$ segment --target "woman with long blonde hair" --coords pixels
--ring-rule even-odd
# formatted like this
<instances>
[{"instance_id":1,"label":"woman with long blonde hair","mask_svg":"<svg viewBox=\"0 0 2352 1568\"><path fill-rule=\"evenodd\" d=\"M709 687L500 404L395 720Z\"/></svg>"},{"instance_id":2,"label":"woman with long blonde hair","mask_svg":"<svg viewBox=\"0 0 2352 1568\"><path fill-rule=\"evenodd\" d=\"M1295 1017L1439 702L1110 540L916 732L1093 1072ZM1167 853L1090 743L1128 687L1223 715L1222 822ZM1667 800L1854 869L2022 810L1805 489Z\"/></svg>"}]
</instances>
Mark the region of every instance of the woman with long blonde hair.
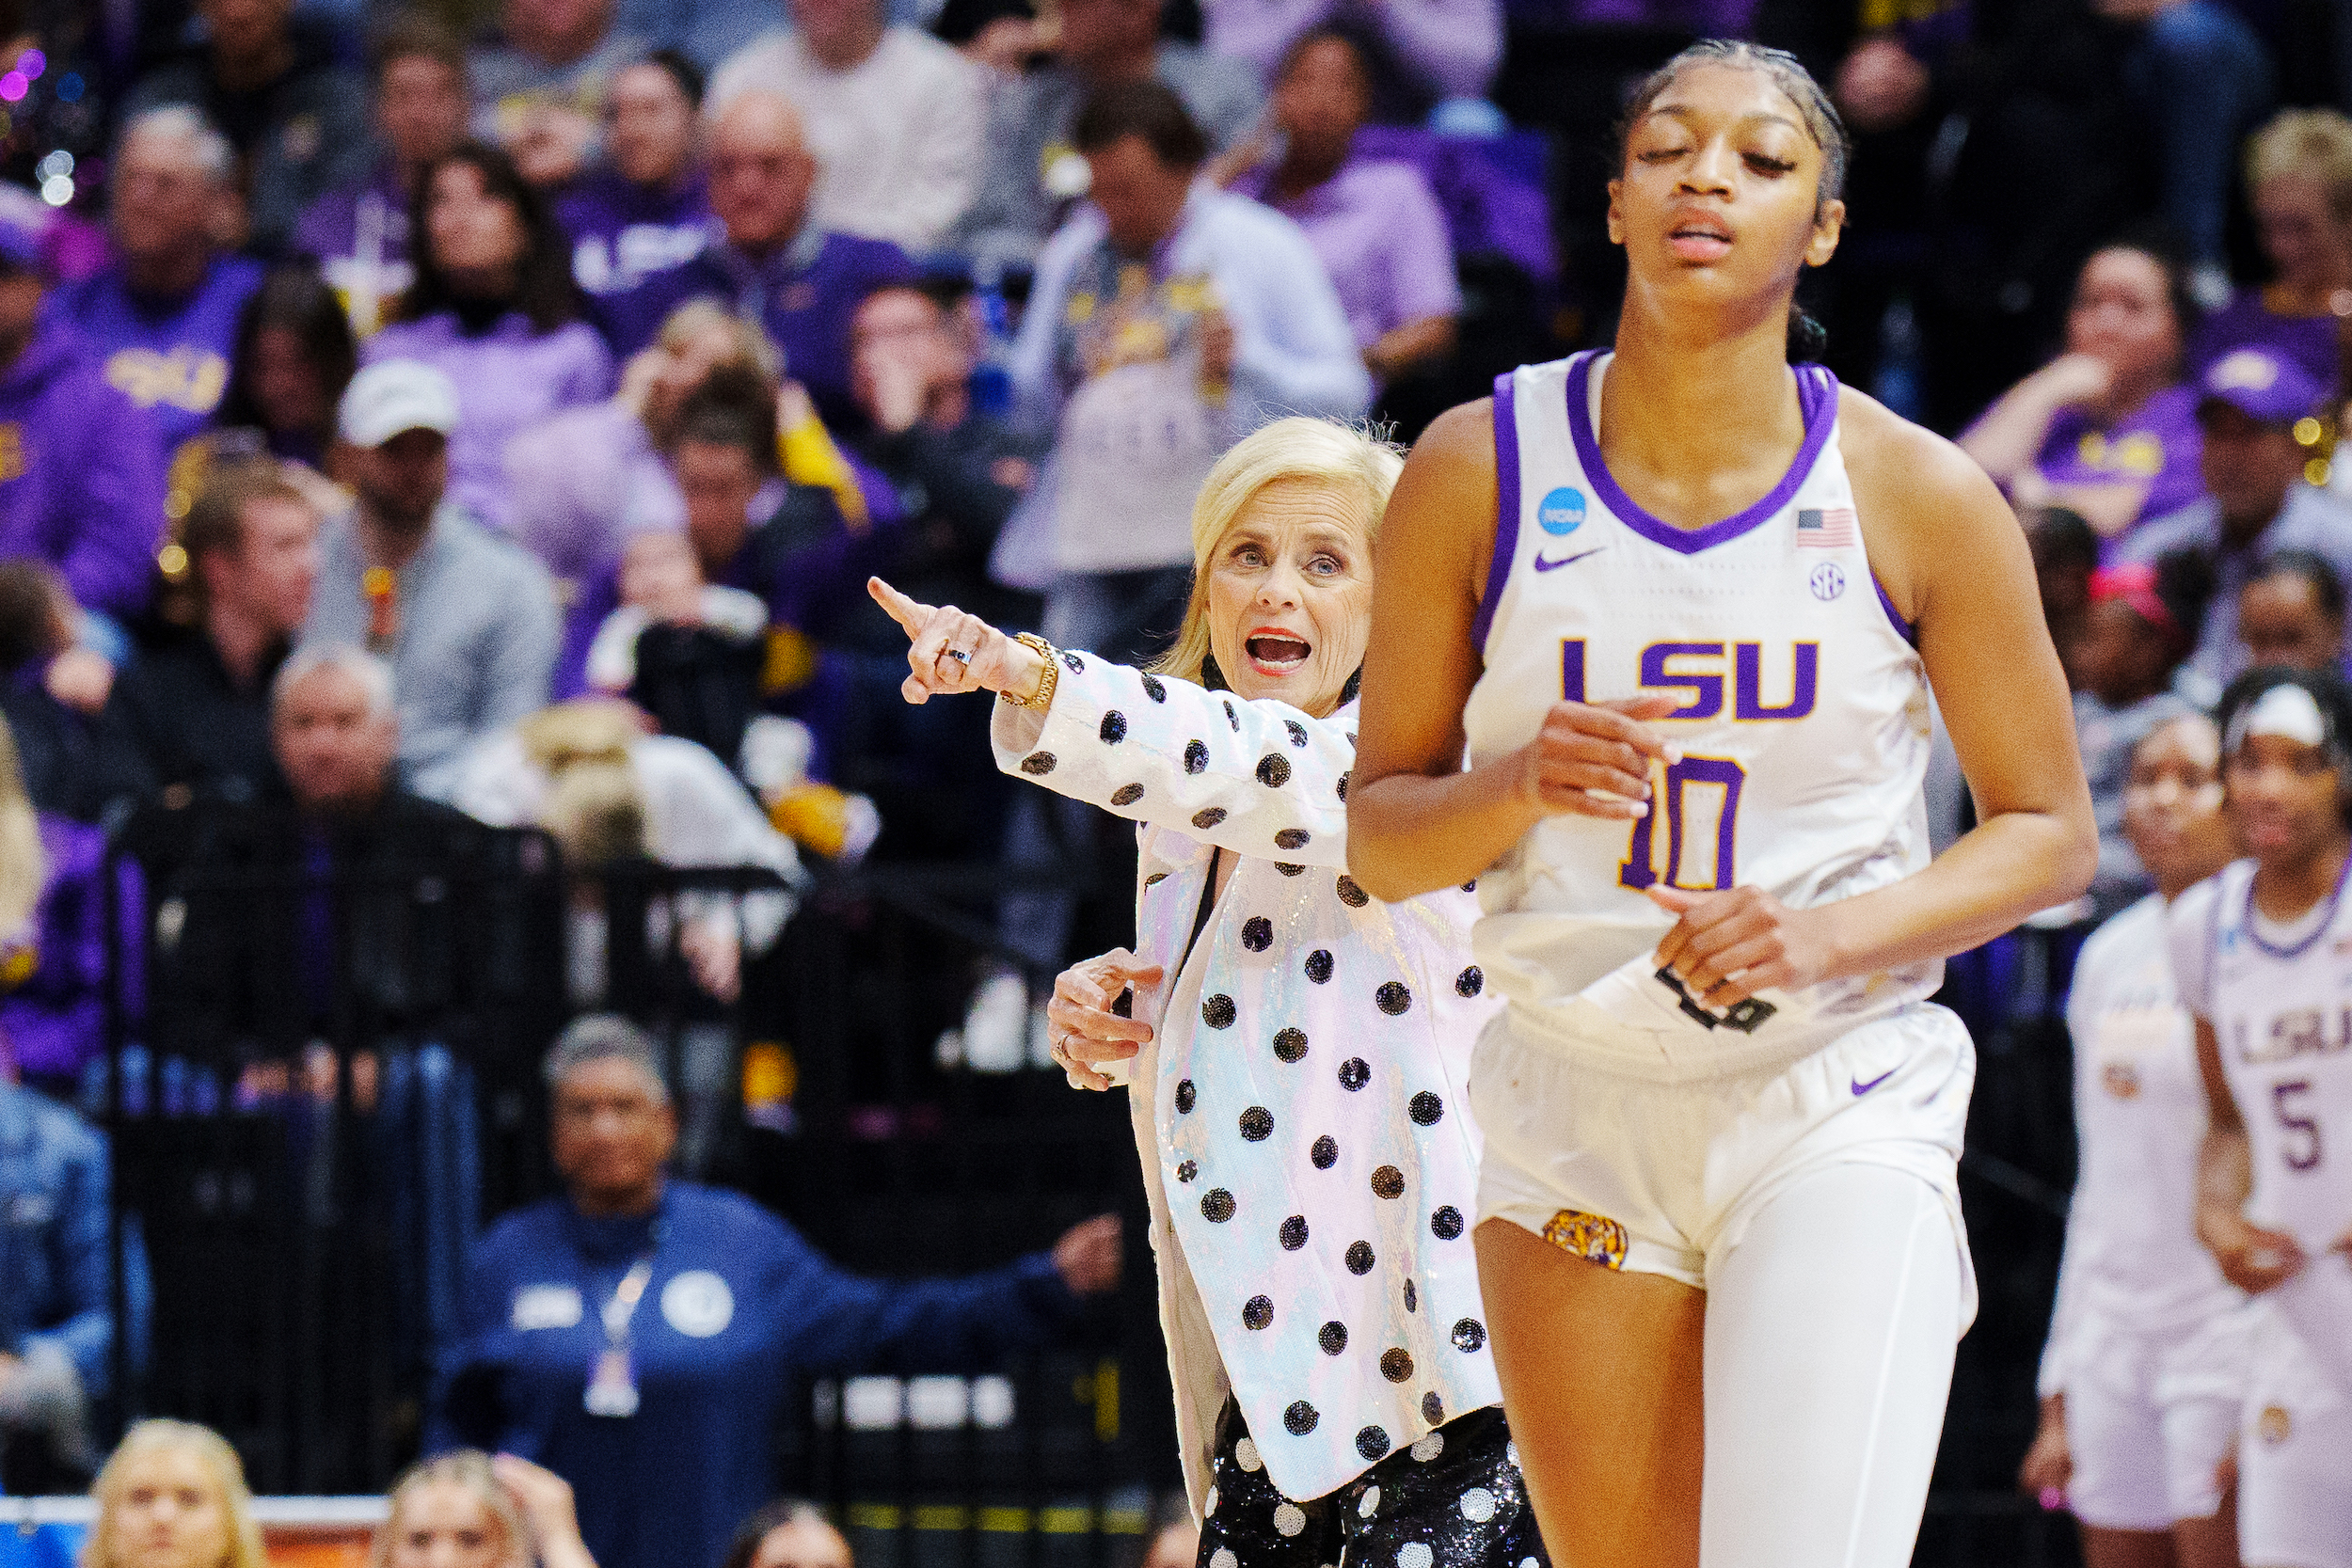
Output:
<instances>
[{"instance_id":1,"label":"woman with long blonde hair","mask_svg":"<svg viewBox=\"0 0 2352 1568\"><path fill-rule=\"evenodd\" d=\"M99 1473L90 1492L98 1510L80 1560L80 1568L269 1568L240 1459L222 1436L204 1426L169 1419L148 1419L132 1427Z\"/></svg>"},{"instance_id":2,"label":"woman with long blonde hair","mask_svg":"<svg viewBox=\"0 0 2352 1568\"><path fill-rule=\"evenodd\" d=\"M570 1485L551 1471L511 1455L492 1456L464 1449L419 1463L404 1473L388 1495L389 1514L371 1544L370 1568L596 1568L580 1539Z\"/></svg>"}]
</instances>

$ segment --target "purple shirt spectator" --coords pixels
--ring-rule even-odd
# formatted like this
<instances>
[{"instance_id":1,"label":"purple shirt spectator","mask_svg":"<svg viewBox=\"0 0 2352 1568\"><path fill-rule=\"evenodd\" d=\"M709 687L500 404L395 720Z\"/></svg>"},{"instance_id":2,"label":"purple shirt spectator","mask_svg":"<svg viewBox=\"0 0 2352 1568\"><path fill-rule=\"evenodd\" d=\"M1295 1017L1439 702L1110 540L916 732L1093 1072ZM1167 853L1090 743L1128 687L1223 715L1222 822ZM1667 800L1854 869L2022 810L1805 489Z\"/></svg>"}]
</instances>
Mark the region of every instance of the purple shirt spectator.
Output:
<instances>
[{"instance_id":1,"label":"purple shirt spectator","mask_svg":"<svg viewBox=\"0 0 2352 1568\"><path fill-rule=\"evenodd\" d=\"M204 431L227 386L239 313L264 276L261 264L242 257L215 258L197 290L183 298L165 300L139 297L129 289L119 267L111 265L94 277L61 286L52 297L52 311L72 324L102 364L105 379L147 412L158 451L167 464L183 443Z\"/></svg>"},{"instance_id":2,"label":"purple shirt spectator","mask_svg":"<svg viewBox=\"0 0 2352 1568\"><path fill-rule=\"evenodd\" d=\"M2223 308L2205 317L2191 341L2187 358L2190 379L2200 378L2212 364L2236 349L2251 347L2271 350L2288 359L2322 386L2334 386L2340 378L2339 319L2333 316L2303 317L2276 315L2266 307L2261 287L2239 289Z\"/></svg>"},{"instance_id":3,"label":"purple shirt spectator","mask_svg":"<svg viewBox=\"0 0 2352 1568\"><path fill-rule=\"evenodd\" d=\"M2134 413L2107 429L2097 428L2084 409L2070 406L2058 412L2034 464L2042 478L2055 485L2095 485L2144 480L2150 485L2133 526L2169 515L2198 499L2203 490L2199 469L2201 440L2196 417L2198 391L2194 386L2178 386L2155 393Z\"/></svg>"},{"instance_id":4,"label":"purple shirt spectator","mask_svg":"<svg viewBox=\"0 0 2352 1568\"><path fill-rule=\"evenodd\" d=\"M513 439L505 452L511 537L541 561L560 582L581 587L614 565L626 539L639 531L676 531L684 529L684 505L642 419L616 400L559 412Z\"/></svg>"},{"instance_id":5,"label":"purple shirt spectator","mask_svg":"<svg viewBox=\"0 0 2352 1568\"><path fill-rule=\"evenodd\" d=\"M34 555L59 568L79 605L119 618L135 614L146 605L163 524L165 468L147 417L104 379L68 329L53 320L40 327L14 363L0 372L0 558Z\"/></svg>"},{"instance_id":6,"label":"purple shirt spectator","mask_svg":"<svg viewBox=\"0 0 2352 1568\"><path fill-rule=\"evenodd\" d=\"M1322 26L1343 27L1375 46L1386 57L1377 63L1406 76L1416 96L1428 100L1481 97L1494 74L1503 48L1501 0L1207 0L1205 43L1212 52L1251 63L1270 84L1291 48L1307 32Z\"/></svg>"},{"instance_id":7,"label":"purple shirt spectator","mask_svg":"<svg viewBox=\"0 0 2352 1568\"><path fill-rule=\"evenodd\" d=\"M679 267L700 254L707 241L709 212L705 177L695 173L675 191L641 185L608 168L589 173L555 198L556 217L572 240L572 272L582 292L595 298L627 294L644 286L648 279Z\"/></svg>"},{"instance_id":8,"label":"purple shirt spectator","mask_svg":"<svg viewBox=\"0 0 2352 1568\"><path fill-rule=\"evenodd\" d=\"M1291 202L1273 202L1268 194L1273 170L1263 166L1246 174L1231 188L1268 203L1299 225L1331 278L1359 348L1368 347L1391 329L1426 317L1459 313L1462 304L1446 222L1424 178L1408 164L1353 159L1331 179Z\"/></svg>"},{"instance_id":9,"label":"purple shirt spectator","mask_svg":"<svg viewBox=\"0 0 2352 1568\"><path fill-rule=\"evenodd\" d=\"M324 277L345 301L358 331L371 330L414 278L409 254L407 199L389 160L380 164L365 183L328 191L303 212L295 230L294 249L317 260Z\"/></svg>"},{"instance_id":10,"label":"purple shirt spectator","mask_svg":"<svg viewBox=\"0 0 2352 1568\"><path fill-rule=\"evenodd\" d=\"M419 360L445 372L459 388L460 422L450 437L451 500L493 529L504 530L510 523L504 452L509 439L562 409L596 403L611 393L614 378L612 359L593 328L577 321L546 334L536 334L521 312L508 312L485 333L467 333L453 313L442 312L416 323L394 323L362 346L363 364L397 359Z\"/></svg>"},{"instance_id":11,"label":"purple shirt spectator","mask_svg":"<svg viewBox=\"0 0 2352 1568\"><path fill-rule=\"evenodd\" d=\"M35 912L36 968L24 984L0 1001L0 1038L14 1068L26 1075L61 1085L78 1077L85 1065L103 1053L105 938L103 889L108 838L104 830L45 814L40 817L40 832L50 873ZM137 959L143 952L144 898L135 864L126 858L119 867L121 948L131 963L124 989L135 1008L140 990Z\"/></svg>"}]
</instances>

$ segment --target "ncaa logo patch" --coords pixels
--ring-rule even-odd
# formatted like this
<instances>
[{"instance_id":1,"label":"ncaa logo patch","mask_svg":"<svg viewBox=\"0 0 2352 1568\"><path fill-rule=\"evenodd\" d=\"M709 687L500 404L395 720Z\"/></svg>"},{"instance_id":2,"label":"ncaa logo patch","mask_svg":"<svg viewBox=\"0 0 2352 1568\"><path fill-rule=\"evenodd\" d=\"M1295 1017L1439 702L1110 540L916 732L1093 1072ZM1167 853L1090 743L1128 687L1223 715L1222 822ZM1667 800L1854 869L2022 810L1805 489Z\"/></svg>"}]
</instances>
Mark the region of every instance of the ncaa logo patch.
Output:
<instances>
[{"instance_id":1,"label":"ncaa logo patch","mask_svg":"<svg viewBox=\"0 0 2352 1568\"><path fill-rule=\"evenodd\" d=\"M1547 1222L1542 1231L1542 1239L1570 1254L1613 1270L1622 1268L1629 1242L1623 1225L1604 1216L1564 1209Z\"/></svg>"},{"instance_id":2,"label":"ncaa logo patch","mask_svg":"<svg viewBox=\"0 0 2352 1568\"><path fill-rule=\"evenodd\" d=\"M1813 569L1808 578L1808 584L1814 596L1823 602L1833 601L1841 595L1846 584L1844 573L1835 562L1824 562Z\"/></svg>"},{"instance_id":3,"label":"ncaa logo patch","mask_svg":"<svg viewBox=\"0 0 2352 1568\"><path fill-rule=\"evenodd\" d=\"M1560 486L1544 496L1538 506L1537 520L1544 532L1557 536L1564 536L1576 531L1585 519L1586 502L1581 491L1571 486Z\"/></svg>"}]
</instances>

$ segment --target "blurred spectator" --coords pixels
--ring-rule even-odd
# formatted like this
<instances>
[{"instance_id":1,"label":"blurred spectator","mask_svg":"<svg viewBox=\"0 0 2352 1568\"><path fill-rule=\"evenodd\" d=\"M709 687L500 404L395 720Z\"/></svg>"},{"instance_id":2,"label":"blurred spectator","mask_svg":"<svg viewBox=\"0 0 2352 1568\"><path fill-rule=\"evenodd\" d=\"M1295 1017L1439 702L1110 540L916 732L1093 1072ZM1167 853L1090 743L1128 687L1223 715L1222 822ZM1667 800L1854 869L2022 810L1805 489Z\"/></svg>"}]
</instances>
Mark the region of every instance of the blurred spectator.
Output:
<instances>
[{"instance_id":1,"label":"blurred spectator","mask_svg":"<svg viewBox=\"0 0 2352 1568\"><path fill-rule=\"evenodd\" d=\"M1068 0L1060 8L1060 38L1056 62L1021 76L996 95L986 137L987 161L977 196L951 236L955 247L972 255L984 275L1029 262L1055 230L1068 202L1088 193L1088 163L1073 147L1073 124L1089 95L1105 87L1155 80L1174 90L1213 151L1235 145L1252 129L1263 106L1263 92L1248 65L1160 36L1161 0Z\"/></svg>"},{"instance_id":2,"label":"blurred spectator","mask_svg":"<svg viewBox=\"0 0 2352 1568\"><path fill-rule=\"evenodd\" d=\"M609 296L602 308L616 352L629 355L650 340L676 304L702 296L716 299L763 326L828 423L839 423L849 409L848 325L857 304L877 285L912 278L914 267L894 244L830 231L810 214L810 202L819 171L804 142L800 114L785 98L763 88L744 92L713 114L711 135L710 202L723 234L690 262L652 278L631 294Z\"/></svg>"},{"instance_id":3,"label":"blurred spectator","mask_svg":"<svg viewBox=\"0 0 2352 1568\"><path fill-rule=\"evenodd\" d=\"M1072 133L1090 170L1092 198L1047 245L1011 361L1015 389L1032 424L1057 432L1053 467L1036 500L1051 531L1052 579L1044 634L1058 646L1088 649L1115 661L1140 662L1156 651L1155 638L1179 623L1192 576L1191 507L1200 483L1225 447L1278 413L1360 416L1370 385L1338 299L1304 235L1291 221L1197 179L1208 147L1172 89L1151 81L1105 89L1088 101Z\"/></svg>"},{"instance_id":4,"label":"blurred spectator","mask_svg":"<svg viewBox=\"0 0 2352 1568\"><path fill-rule=\"evenodd\" d=\"M413 788L430 797L445 793L467 746L545 705L559 633L552 588L541 567L520 549L490 533L446 496L449 475L447 436L458 423L458 393L446 373L412 360L372 364L355 378L341 405L340 427L357 502L350 513L329 520L322 537L319 581L301 643L366 646L387 657L396 672L400 708L400 755Z\"/></svg>"},{"instance_id":5,"label":"blurred spectator","mask_svg":"<svg viewBox=\"0 0 2352 1568\"><path fill-rule=\"evenodd\" d=\"M195 8L206 29L206 41L143 77L123 103L123 112L134 119L147 109L178 103L197 109L225 135L239 159L246 214L246 237L255 248L272 252L287 245L304 210L327 191L362 176L367 157L365 98L359 78L338 62L338 39L320 19L295 17L294 0L198 0Z\"/></svg>"},{"instance_id":6,"label":"blurred spectator","mask_svg":"<svg viewBox=\"0 0 2352 1568\"><path fill-rule=\"evenodd\" d=\"M1442 100L1483 98L1503 53L1503 8L1500 0L1204 0L1207 46L1213 53L1249 62L1270 85L1293 65L1299 42L1312 33L1330 32L1346 38L1358 47L1368 117L1384 123L1419 123Z\"/></svg>"},{"instance_id":7,"label":"blurred spectator","mask_svg":"<svg viewBox=\"0 0 2352 1568\"><path fill-rule=\"evenodd\" d=\"M2263 252L2274 274L2270 283L2238 290L2226 306L2207 317L2193 339L2189 364L2196 374L2237 347L2257 346L2291 358L2309 378L2329 388L2341 381L2339 345L2346 318L2352 318L2352 122L2330 109L2284 111L2261 129L2248 146L2246 174Z\"/></svg>"},{"instance_id":8,"label":"blurred spectator","mask_svg":"<svg viewBox=\"0 0 2352 1568\"><path fill-rule=\"evenodd\" d=\"M373 49L374 165L371 171L322 195L302 215L294 235L294 248L318 260L326 276L345 301L355 330L362 336L372 333L414 277L409 261L409 210L425 169L453 150L466 135L470 100L466 52L454 35L430 18L409 15L397 18L377 36Z\"/></svg>"},{"instance_id":9,"label":"blurred spectator","mask_svg":"<svg viewBox=\"0 0 2352 1568\"><path fill-rule=\"evenodd\" d=\"M239 318L228 385L215 419L219 427L256 431L270 454L324 472L334 438L336 408L357 368L357 347L345 309L321 274L306 265L275 268L247 301Z\"/></svg>"},{"instance_id":10,"label":"blurred spectator","mask_svg":"<svg viewBox=\"0 0 2352 1568\"><path fill-rule=\"evenodd\" d=\"M119 802L144 796L153 785L135 738L111 662L74 642L75 607L56 569L34 558L0 558L0 716L12 728L29 795L40 812L91 824L104 820Z\"/></svg>"},{"instance_id":11,"label":"blurred spectator","mask_svg":"<svg viewBox=\"0 0 2352 1568\"><path fill-rule=\"evenodd\" d=\"M555 199L556 215L571 241L573 277L591 297L627 293L642 285L647 277L681 265L700 252L707 241L709 212L706 174L701 166L699 113L703 98L703 75L691 60L666 49L619 71L611 91L607 166L590 171L563 189Z\"/></svg>"},{"instance_id":12,"label":"blurred spectator","mask_svg":"<svg viewBox=\"0 0 2352 1568\"><path fill-rule=\"evenodd\" d=\"M2039 595L2047 626L2073 690L2083 685L2079 660L2089 615L2090 578L2099 564L2100 543L2094 531L2080 515L2063 507L2051 506L2025 509L2019 514L2035 566Z\"/></svg>"},{"instance_id":13,"label":"blurred spectator","mask_svg":"<svg viewBox=\"0 0 2352 1568\"><path fill-rule=\"evenodd\" d=\"M127 1432L90 1489L97 1510L80 1562L85 1568L270 1568L241 1463L231 1446L209 1428L170 1419L151 1418L137 1422Z\"/></svg>"},{"instance_id":14,"label":"blurred spectator","mask_svg":"<svg viewBox=\"0 0 2352 1568\"><path fill-rule=\"evenodd\" d=\"M2213 571L2201 551L2185 547L2156 559L2110 566L2092 575L2085 633L2077 653L2084 684L2073 696L2079 745L2100 833L2099 863L2090 890L2094 918L2103 920L2144 895L2153 886L2123 832L2123 797L2134 751L2150 731L2199 709L2172 689L2174 675L2195 646L2213 583Z\"/></svg>"},{"instance_id":15,"label":"blurred spectator","mask_svg":"<svg viewBox=\"0 0 2352 1568\"><path fill-rule=\"evenodd\" d=\"M233 196L234 155L227 141L191 107L172 106L147 111L121 132L108 182L112 257L104 271L57 290L56 313L74 325L103 362L106 379L148 412L159 453L166 459L205 427L226 390L239 312L263 276L259 263L230 254L217 227Z\"/></svg>"},{"instance_id":16,"label":"blurred spectator","mask_svg":"<svg viewBox=\"0 0 2352 1568\"><path fill-rule=\"evenodd\" d=\"M1190 1517L1188 1510L1177 1510L1179 1516L1170 1518L1154 1532L1145 1555L1141 1568L1194 1568L1198 1559L1200 1530L1199 1525Z\"/></svg>"},{"instance_id":17,"label":"blurred spectator","mask_svg":"<svg viewBox=\"0 0 2352 1568\"><path fill-rule=\"evenodd\" d=\"M2344 580L2327 559L2309 549L2286 548L2270 553L2256 567L2238 595L2237 628L2244 668L2278 666L2307 670L2342 669L2346 622L2346 597Z\"/></svg>"},{"instance_id":18,"label":"blurred spectator","mask_svg":"<svg viewBox=\"0 0 2352 1568\"><path fill-rule=\"evenodd\" d=\"M285 481L275 463L263 461L215 468L192 506L181 533L199 603L199 626L151 652L125 673L120 688L133 735L156 784L246 800L281 797L284 787L270 748L270 688L310 613L318 570L320 515L302 492Z\"/></svg>"},{"instance_id":19,"label":"blurred spectator","mask_svg":"<svg viewBox=\"0 0 2352 1568\"><path fill-rule=\"evenodd\" d=\"M33 556L56 566L78 606L118 618L133 617L147 605L163 522L163 469L146 416L103 376L70 329L44 315L45 286L40 235L21 224L0 221L0 558Z\"/></svg>"},{"instance_id":20,"label":"blurred spectator","mask_svg":"<svg viewBox=\"0 0 2352 1568\"><path fill-rule=\"evenodd\" d=\"M509 521L503 452L511 437L561 409L592 404L611 393L613 362L596 331L583 321L562 237L540 193L523 181L511 159L495 148L469 142L428 167L414 208L416 276L389 324L362 346L365 362L415 361L437 366L458 387L462 417L451 435L449 455L453 499L484 523L502 531Z\"/></svg>"},{"instance_id":21,"label":"blurred spectator","mask_svg":"<svg viewBox=\"0 0 2352 1568\"><path fill-rule=\"evenodd\" d=\"M2201 302L2213 304L2227 288L2223 238L2232 182L2240 141L2271 105L2277 75L2260 38L2228 0L2090 0L2100 17L2132 29L2123 60L2124 82L2154 130L2153 162L2162 220L2183 243Z\"/></svg>"},{"instance_id":22,"label":"blurred spectator","mask_svg":"<svg viewBox=\"0 0 2352 1568\"><path fill-rule=\"evenodd\" d=\"M753 673L752 696L756 697L756 674L769 612L761 597L743 589L706 583L692 544L683 532L656 531L637 534L624 546L617 568L620 606L599 626L588 653L587 678L592 689L610 696L626 696L638 678L638 641L649 627L663 626L703 628L731 647L739 646Z\"/></svg>"},{"instance_id":23,"label":"blurred spectator","mask_svg":"<svg viewBox=\"0 0 2352 1568\"><path fill-rule=\"evenodd\" d=\"M1371 103L1371 80L1361 45L1338 30L1319 29L1301 38L1284 62L1275 87L1272 120L1282 139L1279 159L1241 173L1231 188L1269 204L1300 225L1334 285L1365 363L1381 385L1426 367L1452 351L1462 301L1446 219L1421 170L1406 163L1355 159L1351 151Z\"/></svg>"},{"instance_id":24,"label":"blurred spectator","mask_svg":"<svg viewBox=\"0 0 2352 1568\"><path fill-rule=\"evenodd\" d=\"M2201 469L2206 496L2171 515L2152 521L2122 543L2121 559L2151 562L2174 548L2194 547L2206 551L2216 567L2217 594L2190 664L2206 689L2196 695L2205 702L2245 667L2236 625L2238 600L2257 561L2289 546L2310 549L2328 561L2342 579L2352 574L2352 508L2303 482L2309 454L2295 434L2296 424L2318 406L2325 389L2284 356L2261 349L2240 349L2216 362L2201 378L2197 414L2202 436Z\"/></svg>"},{"instance_id":25,"label":"blurred spectator","mask_svg":"<svg viewBox=\"0 0 2352 1568\"><path fill-rule=\"evenodd\" d=\"M627 1020L596 1014L573 1022L548 1055L550 1148L566 1191L505 1217L479 1244L469 1270L464 1338L448 1348L425 1446L432 1452L459 1441L531 1452L577 1489L582 1537L601 1568L649 1568L718 1562L736 1526L771 1494L780 1406L810 1373L876 1370L978 1372L1009 1350L1054 1341L1073 1323L1081 1296L1114 1289L1120 1272L1118 1221L1107 1214L1072 1228L1052 1250L971 1278L880 1281L839 1272L784 1222L742 1197L665 1176L678 1126L655 1044Z\"/></svg>"},{"instance_id":26,"label":"blurred spectator","mask_svg":"<svg viewBox=\"0 0 2352 1568\"><path fill-rule=\"evenodd\" d=\"M647 52L643 40L613 30L615 0L501 0L497 36L470 55L470 80L475 98L474 135L503 146L531 183L548 189L578 176L595 158L613 77Z\"/></svg>"},{"instance_id":27,"label":"blurred spectator","mask_svg":"<svg viewBox=\"0 0 2352 1568\"><path fill-rule=\"evenodd\" d=\"M765 1505L739 1526L720 1568L854 1568L851 1553L846 1539L815 1504L800 1498L782 1498ZM1181 1568L1192 1568L1189 1558Z\"/></svg>"},{"instance_id":28,"label":"blurred spectator","mask_svg":"<svg viewBox=\"0 0 2352 1568\"><path fill-rule=\"evenodd\" d=\"M766 36L730 56L712 76L711 102L718 108L754 87L776 92L795 104L820 174L812 207L813 221L828 230L894 242L915 254L934 249L974 199L983 159L987 82L982 69L915 25L889 23L885 0L789 0L794 27Z\"/></svg>"},{"instance_id":29,"label":"blurred spectator","mask_svg":"<svg viewBox=\"0 0 2352 1568\"><path fill-rule=\"evenodd\" d=\"M388 1494L388 1512L370 1556L370 1568L597 1568L580 1537L570 1485L551 1472L511 1454L493 1457L468 1449L418 1463L405 1471Z\"/></svg>"},{"instance_id":30,"label":"blurred spectator","mask_svg":"<svg viewBox=\"0 0 2352 1568\"><path fill-rule=\"evenodd\" d=\"M2083 265L2067 319L2066 352L2004 394L1960 438L1960 443L2022 506L2060 505L2081 514L2105 539L2115 539L2145 520L2177 511L2197 494L2196 391L2180 384L2183 349L2193 309L2177 268L2150 249L2118 243L2095 252Z\"/></svg>"}]
</instances>

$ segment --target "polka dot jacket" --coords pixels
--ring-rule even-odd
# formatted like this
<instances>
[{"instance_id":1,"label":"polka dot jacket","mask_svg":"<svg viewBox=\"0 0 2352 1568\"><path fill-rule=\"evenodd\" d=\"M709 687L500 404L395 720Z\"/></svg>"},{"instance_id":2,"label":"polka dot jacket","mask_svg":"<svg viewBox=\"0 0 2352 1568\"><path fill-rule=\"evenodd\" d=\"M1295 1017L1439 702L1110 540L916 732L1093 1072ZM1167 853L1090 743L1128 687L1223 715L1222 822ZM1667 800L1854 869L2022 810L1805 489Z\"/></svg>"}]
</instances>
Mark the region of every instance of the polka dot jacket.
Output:
<instances>
[{"instance_id":1,"label":"polka dot jacket","mask_svg":"<svg viewBox=\"0 0 2352 1568\"><path fill-rule=\"evenodd\" d=\"M1469 955L1475 897L1457 888L1389 906L1370 898L1344 872L1344 797L1357 720L1353 705L1322 721L1273 700L1255 702L1069 653L1045 718L999 704L993 737L1002 768L1141 823L1136 954L1175 977L1134 1003L1156 1036L1135 1063L1131 1102L1147 1176L1188 1487L1200 1504L1215 1422L1230 1386L1280 1493L1301 1500L1325 1495L1454 1417L1499 1402L1470 1238L1480 1141L1466 1094L1471 1046L1495 1006ZM1216 848L1241 859L1182 971Z\"/></svg>"}]
</instances>

